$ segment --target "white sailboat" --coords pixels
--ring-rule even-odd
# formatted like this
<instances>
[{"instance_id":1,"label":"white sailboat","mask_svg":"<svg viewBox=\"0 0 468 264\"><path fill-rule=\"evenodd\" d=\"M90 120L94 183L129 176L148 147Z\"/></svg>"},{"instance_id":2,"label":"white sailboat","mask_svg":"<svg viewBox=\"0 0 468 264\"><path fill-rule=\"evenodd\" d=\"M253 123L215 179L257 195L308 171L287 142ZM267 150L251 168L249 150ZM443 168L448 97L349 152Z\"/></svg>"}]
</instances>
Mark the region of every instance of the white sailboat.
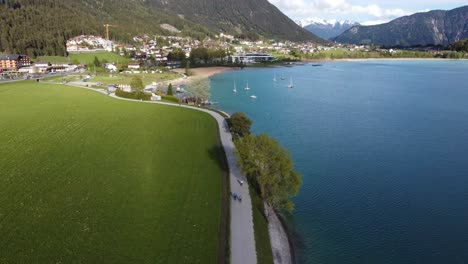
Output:
<instances>
[{"instance_id":1,"label":"white sailboat","mask_svg":"<svg viewBox=\"0 0 468 264\"><path fill-rule=\"evenodd\" d=\"M275 83L277 81L276 74L275 72L273 80Z\"/></svg>"},{"instance_id":2,"label":"white sailboat","mask_svg":"<svg viewBox=\"0 0 468 264\"><path fill-rule=\"evenodd\" d=\"M250 98L256 99L257 97L258 96L252 95L251 94Z\"/></svg>"},{"instance_id":3,"label":"white sailboat","mask_svg":"<svg viewBox=\"0 0 468 264\"><path fill-rule=\"evenodd\" d=\"M237 93L236 84L235 80L234 83L234 87L233 92L236 93Z\"/></svg>"},{"instance_id":4,"label":"white sailboat","mask_svg":"<svg viewBox=\"0 0 468 264\"><path fill-rule=\"evenodd\" d=\"M293 88L294 87L292 77L290 79L290 85L289 83L288 88Z\"/></svg>"},{"instance_id":5,"label":"white sailboat","mask_svg":"<svg viewBox=\"0 0 468 264\"><path fill-rule=\"evenodd\" d=\"M247 91L251 90L251 88L249 86L248 81L247 84L245 88L243 89Z\"/></svg>"}]
</instances>

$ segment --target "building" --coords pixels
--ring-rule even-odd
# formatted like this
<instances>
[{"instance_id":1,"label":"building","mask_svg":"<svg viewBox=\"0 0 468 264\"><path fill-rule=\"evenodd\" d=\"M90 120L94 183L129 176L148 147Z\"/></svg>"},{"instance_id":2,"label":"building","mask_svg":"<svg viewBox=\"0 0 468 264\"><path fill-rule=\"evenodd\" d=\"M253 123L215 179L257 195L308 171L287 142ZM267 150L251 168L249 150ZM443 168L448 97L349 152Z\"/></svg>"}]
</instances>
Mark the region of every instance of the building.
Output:
<instances>
[{"instance_id":1,"label":"building","mask_svg":"<svg viewBox=\"0 0 468 264\"><path fill-rule=\"evenodd\" d=\"M266 62L271 62L275 60L275 59L271 54L261 53L247 53L245 54L241 54L233 55L232 57L232 61L235 62L241 62L245 64L255 63Z\"/></svg>"},{"instance_id":2,"label":"building","mask_svg":"<svg viewBox=\"0 0 468 264\"><path fill-rule=\"evenodd\" d=\"M26 67L31 66L31 62L30 58L26 55L12 54L8 55L0 55L0 69L3 71L15 71L22 67Z\"/></svg>"},{"instance_id":3,"label":"building","mask_svg":"<svg viewBox=\"0 0 468 264\"><path fill-rule=\"evenodd\" d=\"M111 63L107 63L105 66L105 69L111 72L116 72L118 70L116 65L115 65Z\"/></svg>"},{"instance_id":4,"label":"building","mask_svg":"<svg viewBox=\"0 0 468 264\"><path fill-rule=\"evenodd\" d=\"M129 69L140 69L140 63L129 63L128 66Z\"/></svg>"}]
</instances>

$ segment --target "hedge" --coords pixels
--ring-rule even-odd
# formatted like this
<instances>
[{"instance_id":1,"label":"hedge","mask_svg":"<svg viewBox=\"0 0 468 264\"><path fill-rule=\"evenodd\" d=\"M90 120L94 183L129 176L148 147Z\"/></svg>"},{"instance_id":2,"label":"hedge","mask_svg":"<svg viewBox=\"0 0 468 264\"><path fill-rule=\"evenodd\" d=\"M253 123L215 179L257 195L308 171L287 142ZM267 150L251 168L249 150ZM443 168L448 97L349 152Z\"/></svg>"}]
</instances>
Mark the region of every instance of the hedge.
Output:
<instances>
[{"instance_id":1,"label":"hedge","mask_svg":"<svg viewBox=\"0 0 468 264\"><path fill-rule=\"evenodd\" d=\"M151 100L151 95L141 91L126 92L121 90L122 89L117 89L115 93L116 95L117 96L125 98L139 100L143 100L147 101Z\"/></svg>"},{"instance_id":2,"label":"hedge","mask_svg":"<svg viewBox=\"0 0 468 264\"><path fill-rule=\"evenodd\" d=\"M179 98L175 96L164 95L166 96L162 96L162 100L170 101L172 102L179 103Z\"/></svg>"}]
</instances>

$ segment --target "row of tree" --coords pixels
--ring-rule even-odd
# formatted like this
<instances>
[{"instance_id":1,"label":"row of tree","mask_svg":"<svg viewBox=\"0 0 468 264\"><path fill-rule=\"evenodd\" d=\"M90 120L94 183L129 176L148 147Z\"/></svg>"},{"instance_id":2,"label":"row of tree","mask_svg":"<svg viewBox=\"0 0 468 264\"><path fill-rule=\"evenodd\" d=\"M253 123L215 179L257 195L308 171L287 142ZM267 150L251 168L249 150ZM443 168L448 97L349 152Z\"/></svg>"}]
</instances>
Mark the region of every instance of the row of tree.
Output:
<instances>
[{"instance_id":1,"label":"row of tree","mask_svg":"<svg viewBox=\"0 0 468 264\"><path fill-rule=\"evenodd\" d=\"M301 175L294 170L294 166L289 151L282 146L277 140L265 134L255 135L251 133L250 129L252 122L244 113L235 113L230 118L229 123L231 132L235 138L236 149L242 171L248 176L249 180L259 192L263 200L269 205L277 210L284 210L290 212L294 209L294 205L290 198L297 194L302 183Z\"/></svg>"},{"instance_id":2,"label":"row of tree","mask_svg":"<svg viewBox=\"0 0 468 264\"><path fill-rule=\"evenodd\" d=\"M463 39L465 40L461 40L450 45L451 50L459 52L468 52L468 39Z\"/></svg>"}]
</instances>

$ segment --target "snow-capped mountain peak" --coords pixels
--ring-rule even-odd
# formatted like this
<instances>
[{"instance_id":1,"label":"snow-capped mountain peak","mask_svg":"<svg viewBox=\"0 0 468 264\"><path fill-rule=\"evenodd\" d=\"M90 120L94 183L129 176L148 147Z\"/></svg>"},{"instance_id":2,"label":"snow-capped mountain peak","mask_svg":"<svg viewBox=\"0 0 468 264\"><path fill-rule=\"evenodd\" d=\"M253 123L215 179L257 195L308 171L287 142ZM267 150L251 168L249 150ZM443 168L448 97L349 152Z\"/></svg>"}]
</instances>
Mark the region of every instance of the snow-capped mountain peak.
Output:
<instances>
[{"instance_id":1,"label":"snow-capped mountain peak","mask_svg":"<svg viewBox=\"0 0 468 264\"><path fill-rule=\"evenodd\" d=\"M315 25L334 26L359 25L357 22L349 20L326 19L315 18L307 18L309 19L304 19L295 21L296 23L302 27L305 27L313 24Z\"/></svg>"},{"instance_id":2,"label":"snow-capped mountain peak","mask_svg":"<svg viewBox=\"0 0 468 264\"><path fill-rule=\"evenodd\" d=\"M351 28L351 27L361 25L358 23L353 21L347 20L325 19L314 18L305 19L296 21L297 24L322 38L326 39L330 39L339 35L345 31Z\"/></svg>"}]
</instances>

